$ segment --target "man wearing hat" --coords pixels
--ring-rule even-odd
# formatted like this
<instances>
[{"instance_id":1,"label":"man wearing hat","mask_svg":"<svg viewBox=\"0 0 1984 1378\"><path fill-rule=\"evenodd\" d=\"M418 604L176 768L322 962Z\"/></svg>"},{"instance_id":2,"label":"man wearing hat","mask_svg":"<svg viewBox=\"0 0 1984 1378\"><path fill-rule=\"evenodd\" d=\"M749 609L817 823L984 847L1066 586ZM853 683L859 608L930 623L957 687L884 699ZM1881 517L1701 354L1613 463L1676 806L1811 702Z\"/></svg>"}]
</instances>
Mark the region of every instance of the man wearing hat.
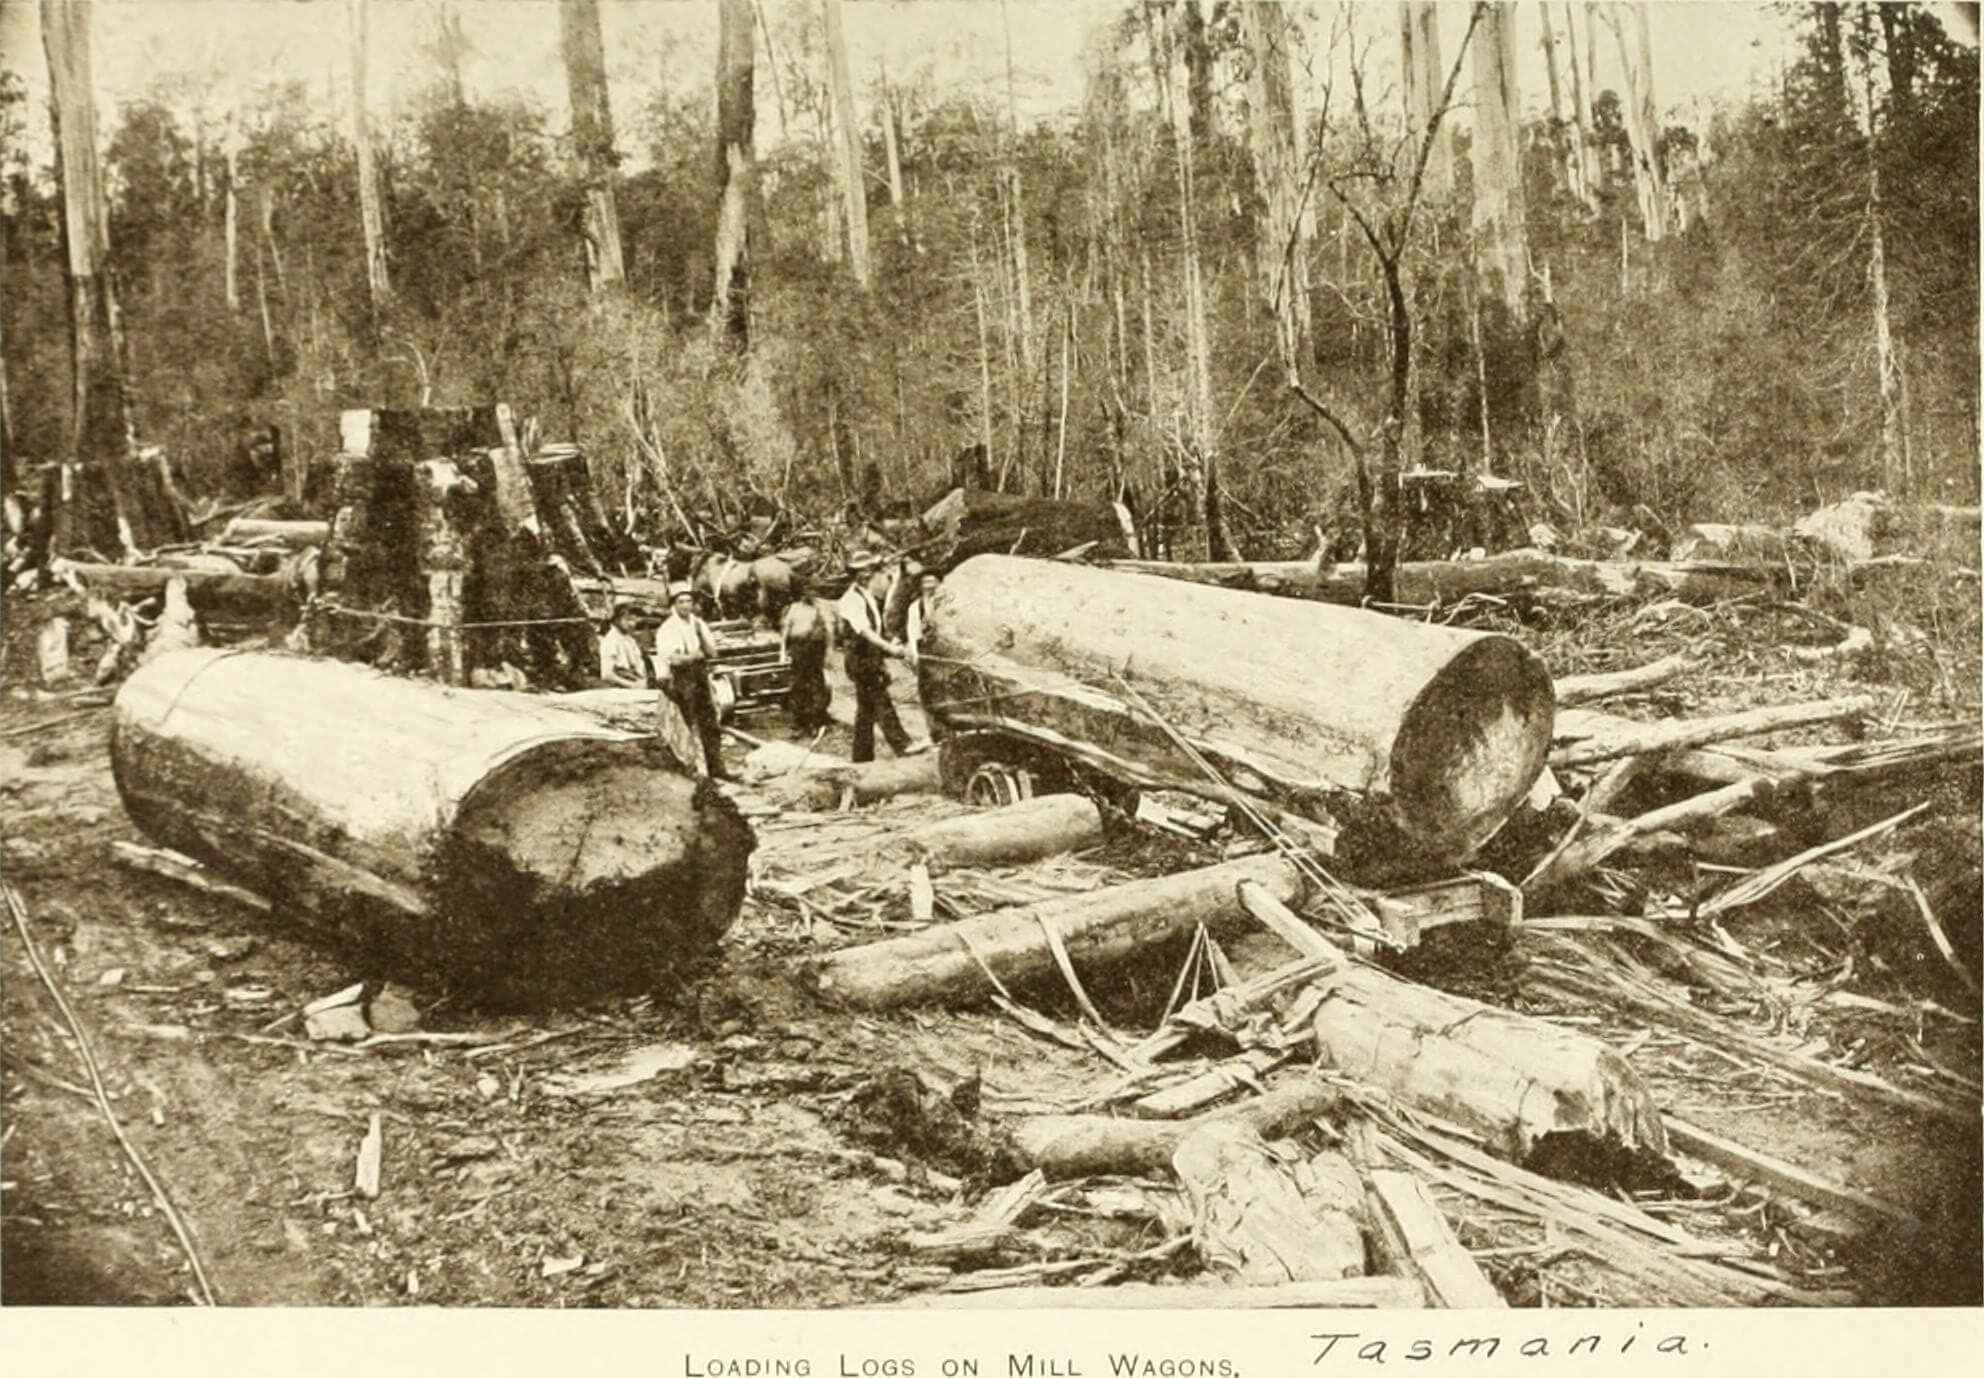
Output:
<instances>
[{"instance_id":1,"label":"man wearing hat","mask_svg":"<svg viewBox=\"0 0 1984 1378\"><path fill-rule=\"evenodd\" d=\"M720 731L708 673L709 662L716 654L715 640L707 624L695 613L693 587L684 581L669 585L671 614L658 625L655 636L655 660L667 670L663 690L693 728L699 738L708 774L719 781L736 779L722 766Z\"/></svg>"},{"instance_id":2,"label":"man wearing hat","mask_svg":"<svg viewBox=\"0 0 1984 1378\"><path fill-rule=\"evenodd\" d=\"M883 635L882 604L889 576L887 568L871 553L861 551L849 559L848 568L853 580L836 609L845 632L845 666L857 692L852 759L856 764L874 759L874 737L877 724L891 748L898 757L909 753L911 740L899 719L889 695L885 659L905 657L905 647Z\"/></svg>"},{"instance_id":3,"label":"man wearing hat","mask_svg":"<svg viewBox=\"0 0 1984 1378\"><path fill-rule=\"evenodd\" d=\"M600 677L612 686L627 688L648 688L654 684L650 663L635 634L637 610L631 602L615 603L609 627L599 642Z\"/></svg>"}]
</instances>

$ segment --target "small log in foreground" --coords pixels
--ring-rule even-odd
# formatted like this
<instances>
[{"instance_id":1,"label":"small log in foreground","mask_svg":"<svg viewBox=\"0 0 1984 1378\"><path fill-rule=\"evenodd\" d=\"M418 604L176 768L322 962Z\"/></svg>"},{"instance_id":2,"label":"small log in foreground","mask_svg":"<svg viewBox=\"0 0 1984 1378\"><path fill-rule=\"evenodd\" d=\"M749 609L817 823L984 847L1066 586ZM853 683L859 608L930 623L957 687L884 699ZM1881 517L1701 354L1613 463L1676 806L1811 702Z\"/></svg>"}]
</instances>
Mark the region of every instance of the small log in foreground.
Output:
<instances>
[{"instance_id":1,"label":"small log in foreground","mask_svg":"<svg viewBox=\"0 0 1984 1378\"><path fill-rule=\"evenodd\" d=\"M1380 1169L1368 1173L1374 1234L1393 1271L1415 1278L1423 1285L1429 1304L1458 1309L1500 1309L1508 1305L1464 1247L1422 1183L1408 1173Z\"/></svg>"},{"instance_id":2,"label":"small log in foreground","mask_svg":"<svg viewBox=\"0 0 1984 1378\"><path fill-rule=\"evenodd\" d=\"M1652 1094L1620 1054L1594 1039L1533 1018L1412 983L1355 962L1266 890L1243 881L1240 898L1248 911L1306 956L1337 961L1313 1023L1319 1056L1349 1077L1472 1131L1495 1153L1521 1164L1548 1140L1571 1135L1627 1151L1666 1155L1667 1140Z\"/></svg>"},{"instance_id":3,"label":"small log in foreground","mask_svg":"<svg viewBox=\"0 0 1984 1378\"><path fill-rule=\"evenodd\" d=\"M1011 1124L1011 1143L1024 1164L1042 1171L1049 1180L1065 1180L1098 1175L1169 1176L1177 1150L1191 1135L1217 1125L1238 1125L1263 1139L1282 1136L1334 1108L1341 1098L1335 1089L1308 1075L1278 1083L1264 1094L1241 1104L1182 1121L1138 1120L1097 1114L1029 1116Z\"/></svg>"},{"instance_id":4,"label":"small log in foreground","mask_svg":"<svg viewBox=\"0 0 1984 1378\"><path fill-rule=\"evenodd\" d=\"M1294 865L1277 857L1260 856L1006 909L879 943L844 949L821 958L810 973L817 992L828 1000L867 1009L985 998L993 990L986 969L1008 984L1054 973L1057 963L1042 930L1052 924L1078 970L1115 962L1203 923L1216 927L1243 919L1233 887L1248 878L1291 902L1301 894L1302 882Z\"/></svg>"},{"instance_id":5,"label":"small log in foreground","mask_svg":"<svg viewBox=\"0 0 1984 1378\"><path fill-rule=\"evenodd\" d=\"M810 762L771 776L763 783L763 792L783 803L824 811L836 808L851 790L853 802L858 805L876 802L906 794L938 794L944 791L935 751L904 757L896 757L855 764L824 754L812 754ZM794 758L802 757L804 748L792 748Z\"/></svg>"},{"instance_id":6,"label":"small log in foreground","mask_svg":"<svg viewBox=\"0 0 1984 1378\"><path fill-rule=\"evenodd\" d=\"M752 835L730 801L657 763L641 742L530 696L445 689L330 661L202 649L173 652L137 670L115 699L111 765L128 812L147 834L210 865L272 901L275 914L387 976L441 983L493 1004L522 1005L644 991L665 983L712 948L740 912Z\"/></svg>"},{"instance_id":7,"label":"small log in foreground","mask_svg":"<svg viewBox=\"0 0 1984 1378\"><path fill-rule=\"evenodd\" d=\"M1512 638L1416 624L1361 611L1294 602L1055 562L986 555L960 565L934 594L919 670L923 705L933 721L957 730L986 729L1060 749L1069 742L1122 761L1118 776L1217 797L1229 787L1324 823L1365 823L1393 855L1404 852L1435 862L1463 860L1493 832L1523 798L1544 765L1553 707L1549 676L1533 653Z\"/></svg>"},{"instance_id":8,"label":"small log in foreground","mask_svg":"<svg viewBox=\"0 0 1984 1378\"><path fill-rule=\"evenodd\" d=\"M1564 708L1661 685L1693 669L1700 663L1694 658L1680 652L1649 663L1616 671L1561 677L1555 683L1556 701L1560 711Z\"/></svg>"},{"instance_id":9,"label":"small log in foreground","mask_svg":"<svg viewBox=\"0 0 1984 1378\"><path fill-rule=\"evenodd\" d=\"M329 538L330 524L329 520L286 520L240 517L230 521L221 536L221 544L266 545L285 550L297 550L322 546Z\"/></svg>"},{"instance_id":10,"label":"small log in foreground","mask_svg":"<svg viewBox=\"0 0 1984 1378\"><path fill-rule=\"evenodd\" d=\"M1042 796L991 809L946 819L910 830L887 844L887 850L907 852L937 867L1016 865L1098 845L1104 839L1100 812L1094 801L1073 793Z\"/></svg>"}]
</instances>

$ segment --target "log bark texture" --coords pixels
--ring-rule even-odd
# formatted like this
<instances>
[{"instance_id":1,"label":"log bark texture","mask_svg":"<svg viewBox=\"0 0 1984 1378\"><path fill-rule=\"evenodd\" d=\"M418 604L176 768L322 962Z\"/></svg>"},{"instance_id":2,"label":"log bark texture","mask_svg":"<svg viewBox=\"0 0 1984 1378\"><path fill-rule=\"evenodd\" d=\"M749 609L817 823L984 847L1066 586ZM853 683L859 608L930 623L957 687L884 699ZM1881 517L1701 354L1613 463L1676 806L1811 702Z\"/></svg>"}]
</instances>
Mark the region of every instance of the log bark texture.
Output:
<instances>
[{"instance_id":1,"label":"log bark texture","mask_svg":"<svg viewBox=\"0 0 1984 1378\"><path fill-rule=\"evenodd\" d=\"M934 595L919 669L925 711L950 730L991 729L1054 747L1072 740L1128 763L1127 774L1200 793L1220 792L1195 753L1238 789L1321 822L1368 822L1380 837L1442 861L1463 860L1502 823L1542 770L1552 719L1551 681L1539 661L1514 639L1408 623L1364 612L1320 607L1057 563L983 556L955 570Z\"/></svg>"},{"instance_id":2,"label":"log bark texture","mask_svg":"<svg viewBox=\"0 0 1984 1378\"><path fill-rule=\"evenodd\" d=\"M1325 981L1313 1025L1320 1061L1357 1081L1466 1128L1498 1155L1521 1164L1544 1145L1573 1136L1632 1152L1667 1153L1665 1133L1651 1093L1620 1053L1593 1039L1518 1013L1408 982L1355 962L1266 891L1243 882L1241 900L1246 909L1304 956L1338 962Z\"/></svg>"},{"instance_id":3,"label":"log bark texture","mask_svg":"<svg viewBox=\"0 0 1984 1378\"><path fill-rule=\"evenodd\" d=\"M1365 1272L1362 1189L1354 1169L1341 1154L1329 1152L1286 1166L1260 1135L1244 1125L1225 1121L1189 1133L1173 1155L1173 1168L1194 1204L1194 1243L1207 1268L1242 1285L1256 1286L1360 1276Z\"/></svg>"},{"instance_id":4,"label":"log bark texture","mask_svg":"<svg viewBox=\"0 0 1984 1378\"><path fill-rule=\"evenodd\" d=\"M885 850L900 850L938 867L1016 865L1097 845L1104 839L1099 809L1092 800L1073 794L1053 794L923 825L892 841Z\"/></svg>"},{"instance_id":5,"label":"log bark texture","mask_svg":"<svg viewBox=\"0 0 1984 1378\"><path fill-rule=\"evenodd\" d=\"M208 616L232 622L262 624L282 620L295 614L295 594L287 581L277 577L160 566L103 565L63 561L56 566L58 572L76 575L89 590L121 598L161 595L172 580L183 580L193 609Z\"/></svg>"},{"instance_id":6,"label":"log bark texture","mask_svg":"<svg viewBox=\"0 0 1984 1378\"><path fill-rule=\"evenodd\" d=\"M111 763L125 807L147 835L209 864L274 902L274 912L386 976L441 984L497 1005L532 1005L650 990L680 975L719 940L740 912L752 835L729 800L656 763L639 741L528 696L443 689L336 662L217 650L186 650L161 657L133 674L115 700Z\"/></svg>"}]
</instances>

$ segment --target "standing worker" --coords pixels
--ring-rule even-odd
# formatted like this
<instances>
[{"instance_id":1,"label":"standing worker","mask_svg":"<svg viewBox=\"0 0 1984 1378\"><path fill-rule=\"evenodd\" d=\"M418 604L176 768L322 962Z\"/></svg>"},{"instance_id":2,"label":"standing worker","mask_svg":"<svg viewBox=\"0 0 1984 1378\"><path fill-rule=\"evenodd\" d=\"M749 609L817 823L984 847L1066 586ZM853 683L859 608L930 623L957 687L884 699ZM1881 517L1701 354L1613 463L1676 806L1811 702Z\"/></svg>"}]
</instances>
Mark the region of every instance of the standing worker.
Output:
<instances>
[{"instance_id":1,"label":"standing worker","mask_svg":"<svg viewBox=\"0 0 1984 1378\"><path fill-rule=\"evenodd\" d=\"M610 625L599 645L600 678L616 688L650 688L654 681L649 661L635 634L637 610L631 602L620 602L614 606Z\"/></svg>"},{"instance_id":2,"label":"standing worker","mask_svg":"<svg viewBox=\"0 0 1984 1378\"><path fill-rule=\"evenodd\" d=\"M716 651L715 640L706 623L695 613L693 588L687 582L670 585L671 614L656 629L655 648L657 662L668 667L663 691L680 711L699 739L707 772L712 779L729 781L736 778L723 767L717 713L707 668Z\"/></svg>"},{"instance_id":3,"label":"standing worker","mask_svg":"<svg viewBox=\"0 0 1984 1378\"><path fill-rule=\"evenodd\" d=\"M792 682L786 703L796 725L802 732L817 732L829 726L830 692L825 679L825 664L831 641L830 621L813 600L810 582L798 597L785 607L779 618L781 650L790 663Z\"/></svg>"},{"instance_id":4,"label":"standing worker","mask_svg":"<svg viewBox=\"0 0 1984 1378\"><path fill-rule=\"evenodd\" d=\"M928 623L931 599L939 583L939 575L933 570L923 568L918 571L916 592L906 614L906 641L912 667L916 662Z\"/></svg>"},{"instance_id":5,"label":"standing worker","mask_svg":"<svg viewBox=\"0 0 1984 1378\"><path fill-rule=\"evenodd\" d=\"M859 552L847 563L854 580L836 607L846 633L845 665L857 693L852 758L856 764L874 760L874 734L878 723L891 749L899 756L910 754L911 741L890 699L886 660L906 657L904 646L884 636L881 602L890 574L871 553Z\"/></svg>"}]
</instances>

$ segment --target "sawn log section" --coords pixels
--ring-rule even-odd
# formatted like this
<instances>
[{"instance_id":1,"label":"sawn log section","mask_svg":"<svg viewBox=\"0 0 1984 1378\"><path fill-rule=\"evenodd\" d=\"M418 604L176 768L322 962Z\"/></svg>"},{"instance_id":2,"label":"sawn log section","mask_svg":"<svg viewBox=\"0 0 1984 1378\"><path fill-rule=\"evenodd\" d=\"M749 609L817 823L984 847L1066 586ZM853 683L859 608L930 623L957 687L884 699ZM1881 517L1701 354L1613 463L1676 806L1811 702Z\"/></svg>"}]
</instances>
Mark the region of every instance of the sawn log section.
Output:
<instances>
[{"instance_id":1,"label":"sawn log section","mask_svg":"<svg viewBox=\"0 0 1984 1378\"><path fill-rule=\"evenodd\" d=\"M740 912L752 834L732 803L656 761L642 741L530 696L445 689L334 661L208 649L170 652L128 679L114 703L112 769L127 810L148 836L203 860L273 901L273 913L381 974L437 983L496 1004L535 1004L649 990L680 974L714 946Z\"/></svg>"},{"instance_id":2,"label":"sawn log section","mask_svg":"<svg viewBox=\"0 0 1984 1378\"><path fill-rule=\"evenodd\" d=\"M1394 853L1435 863L1464 860L1488 837L1522 798L1544 766L1553 720L1552 682L1537 657L1512 638L1417 624L1355 610L1053 562L986 555L961 564L935 594L918 669L925 711L950 730L991 729L1040 743L1130 780L1222 796L1223 788L1192 755L1214 766L1226 785L1321 821L1372 826Z\"/></svg>"}]
</instances>

